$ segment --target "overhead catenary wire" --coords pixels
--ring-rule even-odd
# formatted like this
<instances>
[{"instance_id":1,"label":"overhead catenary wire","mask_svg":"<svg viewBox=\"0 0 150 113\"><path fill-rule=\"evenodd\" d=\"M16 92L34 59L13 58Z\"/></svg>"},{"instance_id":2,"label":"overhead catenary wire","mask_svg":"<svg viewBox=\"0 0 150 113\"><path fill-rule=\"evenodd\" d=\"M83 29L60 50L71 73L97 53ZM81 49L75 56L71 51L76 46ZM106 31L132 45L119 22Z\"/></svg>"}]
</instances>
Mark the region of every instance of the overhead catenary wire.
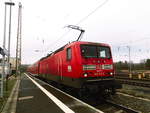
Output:
<instances>
[{"instance_id":1,"label":"overhead catenary wire","mask_svg":"<svg viewBox=\"0 0 150 113\"><path fill-rule=\"evenodd\" d=\"M116 54L120 54L116 57L118 62L118 58L119 60L120 61L124 59L124 61L126 61L128 56L127 54L128 50L127 52L127 46L130 46L131 50L132 49L131 53L131 57L134 58L134 62L140 62L145 59L148 59L149 57L149 50L148 41L150 38L146 37L142 38L141 38L134 41L130 41L130 43L127 43L117 44L117 46L114 45L114 53ZM146 41L147 45L146 43L144 48L144 46L140 46L140 44L138 44L139 42L142 43L144 41ZM133 62L132 59L131 61Z\"/></svg>"},{"instance_id":2,"label":"overhead catenary wire","mask_svg":"<svg viewBox=\"0 0 150 113\"><path fill-rule=\"evenodd\" d=\"M53 46L57 43L65 36L69 33L71 29L69 29L69 30L60 36L57 40L50 44L48 45ZM49 47L49 46L45 49L44 50L44 51L48 51Z\"/></svg>"},{"instance_id":3,"label":"overhead catenary wire","mask_svg":"<svg viewBox=\"0 0 150 113\"><path fill-rule=\"evenodd\" d=\"M97 6L99 7L97 7L93 10L87 15L84 17L78 22L77 23L76 25L78 25L85 21L87 18L88 20L88 16L89 17L102 7L110 0L106 0L101 4Z\"/></svg>"},{"instance_id":4,"label":"overhead catenary wire","mask_svg":"<svg viewBox=\"0 0 150 113\"><path fill-rule=\"evenodd\" d=\"M107 3L109 0L105 0L102 4L99 5L91 11L89 12L91 13L89 13L84 17L77 22L78 23L74 25L79 25L80 24L86 20L93 14ZM55 45L58 41L68 34L72 29L70 29L66 32L59 38L57 40L51 44L50 43L51 46ZM48 49L50 47L46 48ZM47 51L47 50L46 50L46 51Z\"/></svg>"}]
</instances>

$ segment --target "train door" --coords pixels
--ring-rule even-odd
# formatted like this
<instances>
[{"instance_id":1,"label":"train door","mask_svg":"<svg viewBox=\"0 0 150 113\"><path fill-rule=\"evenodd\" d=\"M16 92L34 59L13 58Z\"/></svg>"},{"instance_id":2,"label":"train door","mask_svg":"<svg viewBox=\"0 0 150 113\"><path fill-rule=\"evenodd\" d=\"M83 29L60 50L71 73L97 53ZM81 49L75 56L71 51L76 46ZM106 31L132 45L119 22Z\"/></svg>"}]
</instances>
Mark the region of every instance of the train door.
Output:
<instances>
[{"instance_id":1,"label":"train door","mask_svg":"<svg viewBox=\"0 0 150 113\"><path fill-rule=\"evenodd\" d=\"M63 79L62 66L62 57L60 55L58 58L58 74L60 77L60 81L64 80Z\"/></svg>"},{"instance_id":2,"label":"train door","mask_svg":"<svg viewBox=\"0 0 150 113\"><path fill-rule=\"evenodd\" d=\"M71 76L72 72L72 67L71 63L72 57L72 49L71 48L67 48L66 52L66 56L67 66L67 70L68 76Z\"/></svg>"},{"instance_id":3,"label":"train door","mask_svg":"<svg viewBox=\"0 0 150 113\"><path fill-rule=\"evenodd\" d=\"M40 69L40 62L39 61L38 66L37 70L38 68L37 73L39 77L40 71L39 73Z\"/></svg>"}]
</instances>

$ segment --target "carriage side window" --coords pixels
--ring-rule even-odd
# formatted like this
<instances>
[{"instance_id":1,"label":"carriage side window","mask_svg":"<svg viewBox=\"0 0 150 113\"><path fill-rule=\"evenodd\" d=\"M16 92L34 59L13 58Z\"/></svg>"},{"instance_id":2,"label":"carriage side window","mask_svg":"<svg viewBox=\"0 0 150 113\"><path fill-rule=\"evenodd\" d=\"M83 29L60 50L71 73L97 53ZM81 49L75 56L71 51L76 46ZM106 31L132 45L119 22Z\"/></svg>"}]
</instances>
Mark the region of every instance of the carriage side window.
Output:
<instances>
[{"instance_id":1,"label":"carriage side window","mask_svg":"<svg viewBox=\"0 0 150 113\"><path fill-rule=\"evenodd\" d=\"M71 60L72 55L70 54L72 54L71 49L72 48L67 48L67 60Z\"/></svg>"}]
</instances>

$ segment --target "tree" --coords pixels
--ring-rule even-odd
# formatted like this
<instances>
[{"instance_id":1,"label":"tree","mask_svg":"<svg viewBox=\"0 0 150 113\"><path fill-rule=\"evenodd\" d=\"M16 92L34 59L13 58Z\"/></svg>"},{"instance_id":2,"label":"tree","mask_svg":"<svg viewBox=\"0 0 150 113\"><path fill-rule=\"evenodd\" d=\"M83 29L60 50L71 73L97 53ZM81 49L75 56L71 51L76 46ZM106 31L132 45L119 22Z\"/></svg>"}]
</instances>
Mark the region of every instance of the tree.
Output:
<instances>
[{"instance_id":1,"label":"tree","mask_svg":"<svg viewBox=\"0 0 150 113\"><path fill-rule=\"evenodd\" d=\"M145 65L147 69L150 69L150 59L147 59Z\"/></svg>"}]
</instances>

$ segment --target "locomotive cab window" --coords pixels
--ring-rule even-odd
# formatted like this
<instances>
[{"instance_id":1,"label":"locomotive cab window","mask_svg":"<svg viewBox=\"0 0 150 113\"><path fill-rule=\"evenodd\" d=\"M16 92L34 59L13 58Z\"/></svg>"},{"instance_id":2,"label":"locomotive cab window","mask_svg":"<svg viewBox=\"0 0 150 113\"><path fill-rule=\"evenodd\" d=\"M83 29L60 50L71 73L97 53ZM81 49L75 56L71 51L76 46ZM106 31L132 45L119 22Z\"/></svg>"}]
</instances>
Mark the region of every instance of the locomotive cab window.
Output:
<instances>
[{"instance_id":1,"label":"locomotive cab window","mask_svg":"<svg viewBox=\"0 0 150 113\"><path fill-rule=\"evenodd\" d=\"M81 45L81 55L85 58L111 58L110 48L108 47L103 46L91 45Z\"/></svg>"},{"instance_id":2,"label":"locomotive cab window","mask_svg":"<svg viewBox=\"0 0 150 113\"><path fill-rule=\"evenodd\" d=\"M72 54L71 48L67 48L67 60L71 60Z\"/></svg>"},{"instance_id":3,"label":"locomotive cab window","mask_svg":"<svg viewBox=\"0 0 150 113\"><path fill-rule=\"evenodd\" d=\"M97 55L96 46L88 45L81 45L81 52L82 56L86 57L87 58L97 58Z\"/></svg>"},{"instance_id":4,"label":"locomotive cab window","mask_svg":"<svg viewBox=\"0 0 150 113\"><path fill-rule=\"evenodd\" d=\"M99 58L111 58L110 49L109 47L105 47L101 46L103 47L98 47L98 54Z\"/></svg>"}]
</instances>

